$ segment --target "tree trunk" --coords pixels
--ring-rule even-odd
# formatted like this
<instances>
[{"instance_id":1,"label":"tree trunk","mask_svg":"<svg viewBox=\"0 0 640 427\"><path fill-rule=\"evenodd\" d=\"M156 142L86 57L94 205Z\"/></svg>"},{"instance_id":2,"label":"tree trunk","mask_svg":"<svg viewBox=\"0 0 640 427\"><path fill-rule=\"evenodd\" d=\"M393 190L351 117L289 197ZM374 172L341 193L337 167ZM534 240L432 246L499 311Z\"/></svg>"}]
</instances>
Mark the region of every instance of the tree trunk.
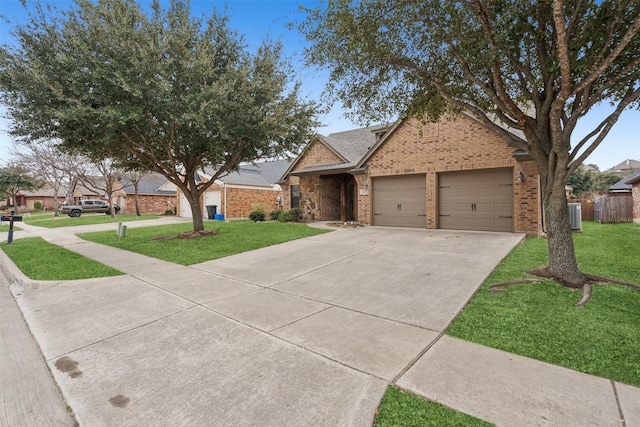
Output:
<instances>
[{"instance_id":1,"label":"tree trunk","mask_svg":"<svg viewBox=\"0 0 640 427\"><path fill-rule=\"evenodd\" d=\"M204 231L204 226L202 210L201 208L199 194L190 198L194 199L189 201L191 207L193 223L193 232Z\"/></svg>"},{"instance_id":2,"label":"tree trunk","mask_svg":"<svg viewBox=\"0 0 640 427\"><path fill-rule=\"evenodd\" d=\"M576 288L581 288L584 284L586 279L584 275L579 271L575 254L567 202L565 192L556 187L549 195L544 196L544 212L549 254L549 261L546 267L547 272L565 286Z\"/></svg>"},{"instance_id":3,"label":"tree trunk","mask_svg":"<svg viewBox=\"0 0 640 427\"><path fill-rule=\"evenodd\" d=\"M141 216L140 208L139 203L138 184L138 182L135 182L134 185L134 200L135 204L136 216Z\"/></svg>"}]
</instances>

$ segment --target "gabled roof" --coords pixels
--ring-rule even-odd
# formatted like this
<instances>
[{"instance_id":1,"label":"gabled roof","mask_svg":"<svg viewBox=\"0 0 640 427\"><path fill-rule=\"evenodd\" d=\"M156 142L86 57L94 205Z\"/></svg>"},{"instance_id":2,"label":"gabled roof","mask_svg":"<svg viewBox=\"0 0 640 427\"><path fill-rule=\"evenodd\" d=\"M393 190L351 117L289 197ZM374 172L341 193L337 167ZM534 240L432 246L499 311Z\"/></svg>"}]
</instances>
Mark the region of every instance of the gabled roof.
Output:
<instances>
[{"instance_id":1,"label":"gabled roof","mask_svg":"<svg viewBox=\"0 0 640 427\"><path fill-rule=\"evenodd\" d=\"M387 129L388 125L377 125L372 126L329 134L329 136L321 136L317 139L313 140L309 145L320 142L325 145L340 158L344 161L341 163L307 166L294 172L300 174L315 172L344 172L355 167L358 163L376 143L379 138L379 134ZM305 153L300 154L283 176L289 173Z\"/></svg>"},{"instance_id":2,"label":"gabled roof","mask_svg":"<svg viewBox=\"0 0 640 427\"><path fill-rule=\"evenodd\" d=\"M19 195L32 198L41 197L54 197L54 190L49 184L45 184L40 188L33 191L28 191L20 190ZM59 189L58 196L60 198L64 198L66 190L66 187L62 187Z\"/></svg>"},{"instance_id":3,"label":"gabled roof","mask_svg":"<svg viewBox=\"0 0 640 427\"><path fill-rule=\"evenodd\" d=\"M632 192L632 183L640 179L640 169L625 177L611 186L607 191L610 192Z\"/></svg>"},{"instance_id":4,"label":"gabled roof","mask_svg":"<svg viewBox=\"0 0 640 427\"><path fill-rule=\"evenodd\" d=\"M147 195L175 195L176 191L165 190L161 188L168 182L167 178L157 173L148 173L150 174L145 174L138 184L138 194ZM121 179L120 182L126 194L135 194L135 191L133 183L127 179Z\"/></svg>"},{"instance_id":5,"label":"gabled roof","mask_svg":"<svg viewBox=\"0 0 640 427\"><path fill-rule=\"evenodd\" d=\"M277 183L280 178L291 164L293 160L286 159L280 160L243 165L240 166L238 170L218 179L224 183L229 184L249 185L266 186L270 187ZM205 168L205 172L210 176L215 175L215 169L210 168Z\"/></svg>"},{"instance_id":6,"label":"gabled roof","mask_svg":"<svg viewBox=\"0 0 640 427\"><path fill-rule=\"evenodd\" d=\"M633 170L640 169L640 161L635 160L631 159L627 159L617 165L612 167L611 170L620 171L628 171Z\"/></svg>"},{"instance_id":7,"label":"gabled roof","mask_svg":"<svg viewBox=\"0 0 640 427\"><path fill-rule=\"evenodd\" d=\"M343 157L350 163L357 163L368 151L376 142L379 138L378 133L387 129L387 125L378 125L374 126L330 134L325 140Z\"/></svg>"}]
</instances>

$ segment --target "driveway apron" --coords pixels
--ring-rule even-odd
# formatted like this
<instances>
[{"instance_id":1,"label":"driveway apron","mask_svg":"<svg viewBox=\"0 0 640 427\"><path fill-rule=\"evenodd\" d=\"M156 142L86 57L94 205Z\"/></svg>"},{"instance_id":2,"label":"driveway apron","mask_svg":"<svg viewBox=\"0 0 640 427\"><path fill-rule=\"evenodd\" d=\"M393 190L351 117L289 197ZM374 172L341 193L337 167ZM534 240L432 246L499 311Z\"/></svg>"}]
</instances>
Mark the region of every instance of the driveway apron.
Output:
<instances>
[{"instance_id":1,"label":"driveway apron","mask_svg":"<svg viewBox=\"0 0 640 427\"><path fill-rule=\"evenodd\" d=\"M181 266L64 236L61 231L41 233L44 238L124 271L125 276L78 281L52 282L17 281L10 287L79 425L370 425L387 384L398 381L442 336L444 330L499 261L524 237L518 234L396 229L368 227L337 231L187 267Z\"/></svg>"}]
</instances>

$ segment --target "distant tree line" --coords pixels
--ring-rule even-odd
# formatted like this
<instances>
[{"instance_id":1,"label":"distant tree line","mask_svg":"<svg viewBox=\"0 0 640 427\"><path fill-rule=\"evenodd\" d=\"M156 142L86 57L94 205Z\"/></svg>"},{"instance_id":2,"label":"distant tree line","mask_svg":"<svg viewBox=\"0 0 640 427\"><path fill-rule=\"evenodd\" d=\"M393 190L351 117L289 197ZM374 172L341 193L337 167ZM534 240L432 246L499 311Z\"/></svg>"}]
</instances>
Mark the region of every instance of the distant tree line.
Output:
<instances>
[{"instance_id":1,"label":"distant tree line","mask_svg":"<svg viewBox=\"0 0 640 427\"><path fill-rule=\"evenodd\" d=\"M586 165L588 166L581 165L570 175L566 184L572 187L572 194L577 197L581 197L584 193L601 193L605 192L614 184L623 179L625 175L619 172L610 170L601 172L597 166L593 164Z\"/></svg>"}]
</instances>

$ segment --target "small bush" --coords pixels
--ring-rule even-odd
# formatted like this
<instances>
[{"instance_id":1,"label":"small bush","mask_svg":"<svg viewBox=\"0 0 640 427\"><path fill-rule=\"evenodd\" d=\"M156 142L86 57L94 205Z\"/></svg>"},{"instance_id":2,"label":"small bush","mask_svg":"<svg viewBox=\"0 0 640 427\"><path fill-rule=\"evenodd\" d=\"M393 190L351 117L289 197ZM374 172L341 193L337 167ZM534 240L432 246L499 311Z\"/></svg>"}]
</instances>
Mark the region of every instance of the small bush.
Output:
<instances>
[{"instance_id":1,"label":"small bush","mask_svg":"<svg viewBox=\"0 0 640 427\"><path fill-rule=\"evenodd\" d=\"M269 219L274 221L278 220L278 218L281 213L281 211L279 210L274 210L269 213Z\"/></svg>"},{"instance_id":2,"label":"small bush","mask_svg":"<svg viewBox=\"0 0 640 427\"><path fill-rule=\"evenodd\" d=\"M297 207L290 210L289 209L289 213L291 216L291 221L297 222L301 221L303 216L303 212L301 208Z\"/></svg>"},{"instance_id":3,"label":"small bush","mask_svg":"<svg viewBox=\"0 0 640 427\"><path fill-rule=\"evenodd\" d=\"M290 211L286 212L281 212L278 217L278 221L281 222L289 222L293 221Z\"/></svg>"},{"instance_id":4,"label":"small bush","mask_svg":"<svg viewBox=\"0 0 640 427\"><path fill-rule=\"evenodd\" d=\"M39 210L42 209L42 203L39 201L35 201L34 204L34 208L35 210Z\"/></svg>"},{"instance_id":5,"label":"small bush","mask_svg":"<svg viewBox=\"0 0 640 427\"><path fill-rule=\"evenodd\" d=\"M251 212L250 211L249 217L252 221L256 222L260 221L264 221L265 217L265 215L264 211L259 210L255 210Z\"/></svg>"},{"instance_id":6,"label":"small bush","mask_svg":"<svg viewBox=\"0 0 640 427\"><path fill-rule=\"evenodd\" d=\"M166 211L165 209L164 215L170 216L174 215L174 210L172 209L167 209Z\"/></svg>"}]
</instances>

